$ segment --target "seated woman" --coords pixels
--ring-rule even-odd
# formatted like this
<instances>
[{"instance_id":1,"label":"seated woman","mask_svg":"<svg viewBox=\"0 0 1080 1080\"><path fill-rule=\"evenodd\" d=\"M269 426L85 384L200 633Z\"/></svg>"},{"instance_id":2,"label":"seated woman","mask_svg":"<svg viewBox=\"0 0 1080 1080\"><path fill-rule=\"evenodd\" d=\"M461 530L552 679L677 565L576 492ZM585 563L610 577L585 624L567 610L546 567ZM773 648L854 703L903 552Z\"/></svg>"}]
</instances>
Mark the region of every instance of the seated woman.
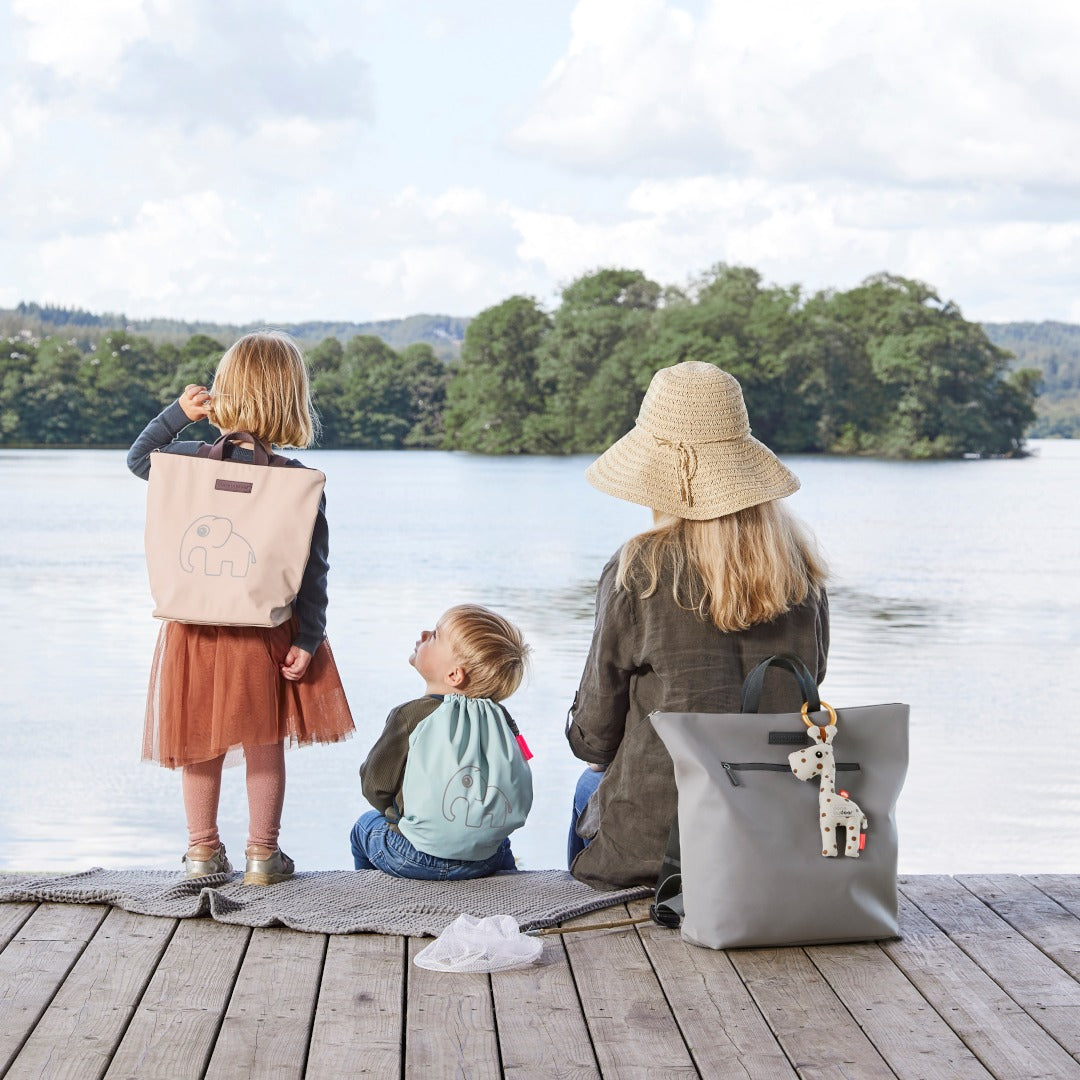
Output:
<instances>
[{"instance_id":1,"label":"seated woman","mask_svg":"<svg viewBox=\"0 0 1080 1080\"><path fill-rule=\"evenodd\" d=\"M752 437L739 382L713 364L693 361L660 370L653 377L633 429L601 455L586 471L587 480L602 492L652 508L655 527L628 540L604 567L597 590L595 629L580 686L568 719L567 736L574 754L591 765L578 782L568 849L569 868L575 877L597 888L655 884L677 804L672 761L648 719L652 711L739 712L742 681L761 660L780 652L798 654L820 683L825 673L829 634L824 566L812 540L778 500L798 490L799 480L761 443ZM794 679L768 680L759 706L763 712L798 711L801 701Z\"/></svg>"}]
</instances>

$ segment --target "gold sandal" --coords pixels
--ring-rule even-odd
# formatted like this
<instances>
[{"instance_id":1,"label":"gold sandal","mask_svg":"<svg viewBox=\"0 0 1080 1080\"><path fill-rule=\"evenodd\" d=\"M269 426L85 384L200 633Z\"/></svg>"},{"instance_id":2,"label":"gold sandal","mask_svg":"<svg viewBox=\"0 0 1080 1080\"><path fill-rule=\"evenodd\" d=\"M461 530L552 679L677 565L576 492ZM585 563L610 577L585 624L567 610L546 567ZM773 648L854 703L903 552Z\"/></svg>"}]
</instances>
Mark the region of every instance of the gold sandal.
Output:
<instances>
[{"instance_id":1,"label":"gold sandal","mask_svg":"<svg viewBox=\"0 0 1080 1080\"><path fill-rule=\"evenodd\" d=\"M245 885L259 885L264 886L279 883L291 877L296 869L292 859L279 849L264 858L247 854L244 882Z\"/></svg>"}]
</instances>

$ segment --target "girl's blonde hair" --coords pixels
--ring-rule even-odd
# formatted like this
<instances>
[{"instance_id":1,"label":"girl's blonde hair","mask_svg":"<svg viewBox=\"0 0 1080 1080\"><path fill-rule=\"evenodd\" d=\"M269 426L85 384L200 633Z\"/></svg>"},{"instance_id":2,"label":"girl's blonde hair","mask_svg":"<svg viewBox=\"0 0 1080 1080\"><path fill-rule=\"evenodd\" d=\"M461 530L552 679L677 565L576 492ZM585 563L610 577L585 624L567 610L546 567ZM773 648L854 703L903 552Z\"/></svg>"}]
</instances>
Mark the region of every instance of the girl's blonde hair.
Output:
<instances>
[{"instance_id":1,"label":"girl's blonde hair","mask_svg":"<svg viewBox=\"0 0 1080 1080\"><path fill-rule=\"evenodd\" d=\"M772 500L720 517L700 521L657 515L657 527L632 538L622 547L617 572L617 586L647 597L657 591L664 571L670 571L672 595L679 606L714 624L720 631L738 631L773 619L811 597L818 597L827 572L815 543L783 506Z\"/></svg>"},{"instance_id":2,"label":"girl's blonde hair","mask_svg":"<svg viewBox=\"0 0 1080 1080\"><path fill-rule=\"evenodd\" d=\"M530 649L518 628L498 614L478 605L462 604L448 609L438 621L452 642L454 655L467 675L463 690L465 696L500 701L510 696L521 683Z\"/></svg>"},{"instance_id":3,"label":"girl's blonde hair","mask_svg":"<svg viewBox=\"0 0 1080 1080\"><path fill-rule=\"evenodd\" d=\"M225 353L218 365L211 389L209 420L222 431L245 431L265 441L281 447L308 447L315 441L319 431L318 419L312 406L306 363L298 344L285 332L266 330L247 334L234 343Z\"/></svg>"}]
</instances>

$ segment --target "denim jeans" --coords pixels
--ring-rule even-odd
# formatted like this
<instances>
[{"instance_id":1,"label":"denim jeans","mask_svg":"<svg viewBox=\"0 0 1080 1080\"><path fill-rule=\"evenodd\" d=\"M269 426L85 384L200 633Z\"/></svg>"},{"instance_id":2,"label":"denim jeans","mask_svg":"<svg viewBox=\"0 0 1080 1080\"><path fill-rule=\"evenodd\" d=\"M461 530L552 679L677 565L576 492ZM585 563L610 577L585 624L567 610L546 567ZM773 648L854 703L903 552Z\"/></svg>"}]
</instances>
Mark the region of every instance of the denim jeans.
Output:
<instances>
[{"instance_id":1,"label":"denim jeans","mask_svg":"<svg viewBox=\"0 0 1080 1080\"><path fill-rule=\"evenodd\" d=\"M573 801L573 809L568 838L567 855L567 863L568 867L572 864L574 859L588 844L589 840L579 836L576 830L578 822L590 798L597 789L605 773L587 768L578 779Z\"/></svg>"},{"instance_id":2,"label":"denim jeans","mask_svg":"<svg viewBox=\"0 0 1080 1080\"><path fill-rule=\"evenodd\" d=\"M501 871L516 871L516 866L509 839L503 840L496 852L486 859L475 861L456 860L434 856L418 851L405 836L390 827L388 820L379 811L371 810L362 815L355 824L349 836L356 869L377 869L396 877L423 880L460 880L486 877Z\"/></svg>"}]
</instances>

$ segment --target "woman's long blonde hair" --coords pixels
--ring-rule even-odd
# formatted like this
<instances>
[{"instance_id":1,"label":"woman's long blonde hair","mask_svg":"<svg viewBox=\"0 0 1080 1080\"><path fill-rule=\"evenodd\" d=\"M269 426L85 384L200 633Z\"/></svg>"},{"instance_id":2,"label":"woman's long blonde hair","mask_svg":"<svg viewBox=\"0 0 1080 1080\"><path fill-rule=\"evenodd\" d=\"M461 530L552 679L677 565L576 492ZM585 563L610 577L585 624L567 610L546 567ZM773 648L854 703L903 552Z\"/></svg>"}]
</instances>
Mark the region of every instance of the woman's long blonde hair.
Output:
<instances>
[{"instance_id":1,"label":"woman's long blonde hair","mask_svg":"<svg viewBox=\"0 0 1080 1080\"><path fill-rule=\"evenodd\" d=\"M618 587L636 591L642 599L656 592L666 572L671 574L671 590L676 603L724 631L738 631L775 618L813 596L819 595L827 570L813 540L783 506L773 500L717 518L700 521L656 515L656 527L630 539L621 550L616 578Z\"/></svg>"},{"instance_id":2,"label":"woman's long blonde hair","mask_svg":"<svg viewBox=\"0 0 1080 1080\"><path fill-rule=\"evenodd\" d=\"M250 333L241 338L227 350L218 365L211 389L209 420L222 431L246 431L260 439L281 447L308 447L316 438L320 427L312 405L306 363L298 344L285 332L268 330Z\"/></svg>"}]
</instances>

